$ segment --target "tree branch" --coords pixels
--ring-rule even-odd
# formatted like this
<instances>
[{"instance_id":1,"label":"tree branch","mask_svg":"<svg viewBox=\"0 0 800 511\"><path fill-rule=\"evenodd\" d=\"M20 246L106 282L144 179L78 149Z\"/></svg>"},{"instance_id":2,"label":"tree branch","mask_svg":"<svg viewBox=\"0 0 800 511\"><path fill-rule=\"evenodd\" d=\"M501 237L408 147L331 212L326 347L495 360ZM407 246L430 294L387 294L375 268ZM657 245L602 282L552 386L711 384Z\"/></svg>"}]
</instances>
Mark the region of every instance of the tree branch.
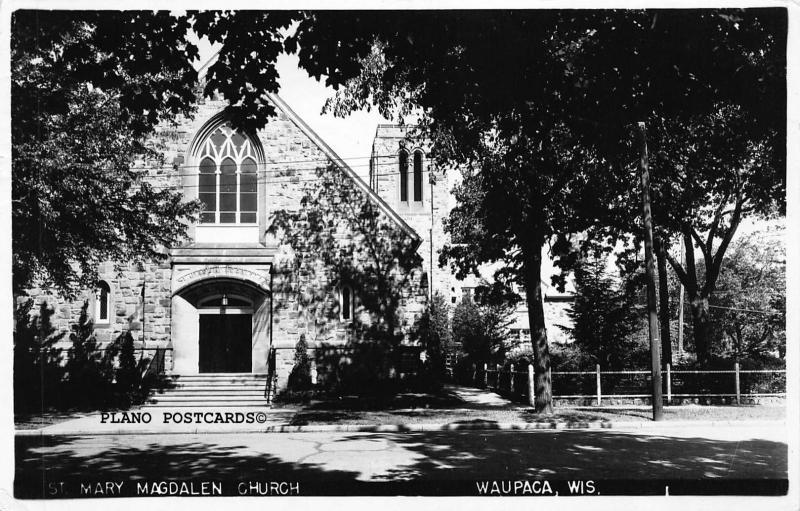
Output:
<instances>
[{"instance_id":1,"label":"tree branch","mask_svg":"<svg viewBox=\"0 0 800 511\"><path fill-rule=\"evenodd\" d=\"M721 220L724 213L722 211L727 204L729 198L729 194L726 194L724 199L720 203L715 213L713 221L708 233L706 243L706 247L708 252L710 253L713 247L713 241L715 237Z\"/></svg>"},{"instance_id":2,"label":"tree branch","mask_svg":"<svg viewBox=\"0 0 800 511\"><path fill-rule=\"evenodd\" d=\"M699 234L693 226L687 226L692 237L697 243L700 249L707 268L711 263L711 254L712 246L706 246Z\"/></svg>"},{"instance_id":3,"label":"tree branch","mask_svg":"<svg viewBox=\"0 0 800 511\"><path fill-rule=\"evenodd\" d=\"M694 246L692 242L691 229L687 224L683 224L682 228L683 232L683 238L685 250L686 268L687 280L685 284L687 292L692 299L696 297L697 293L697 280L696 267L694 255Z\"/></svg>"},{"instance_id":4,"label":"tree branch","mask_svg":"<svg viewBox=\"0 0 800 511\"><path fill-rule=\"evenodd\" d=\"M706 280L703 289L703 296L707 296L715 290L716 281L719 275L722 261L726 251L736 231L741 220L741 214L743 203L741 196L737 201L730 224L723 237L719 247L716 253L713 257L712 264L707 266L706 275Z\"/></svg>"},{"instance_id":5,"label":"tree branch","mask_svg":"<svg viewBox=\"0 0 800 511\"><path fill-rule=\"evenodd\" d=\"M681 262L677 261L667 250L666 255L668 261L678 277L682 284L688 288L689 286L689 277L687 273L682 266Z\"/></svg>"}]
</instances>

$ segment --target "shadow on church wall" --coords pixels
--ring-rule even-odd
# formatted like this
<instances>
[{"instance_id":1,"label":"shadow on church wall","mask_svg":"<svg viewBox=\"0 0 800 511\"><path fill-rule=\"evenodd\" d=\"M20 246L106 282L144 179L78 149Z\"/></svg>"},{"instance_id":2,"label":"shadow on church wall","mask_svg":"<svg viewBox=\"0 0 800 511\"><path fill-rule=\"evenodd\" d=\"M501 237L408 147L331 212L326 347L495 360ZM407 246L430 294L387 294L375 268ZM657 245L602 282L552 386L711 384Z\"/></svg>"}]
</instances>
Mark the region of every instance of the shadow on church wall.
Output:
<instances>
[{"instance_id":1,"label":"shadow on church wall","mask_svg":"<svg viewBox=\"0 0 800 511\"><path fill-rule=\"evenodd\" d=\"M278 210L273 216L269 232L284 247L275 267L273 315L277 318L276 340L300 342L300 335L312 350L318 389L339 393L391 392L399 381L401 347L425 301L425 281L415 239L394 222L339 168L332 165L317 170L316 179L303 185L299 208ZM352 313L342 310L341 292L346 287L353 291ZM302 373L303 356L295 349L293 374ZM304 377L292 377L290 383L306 382Z\"/></svg>"}]
</instances>

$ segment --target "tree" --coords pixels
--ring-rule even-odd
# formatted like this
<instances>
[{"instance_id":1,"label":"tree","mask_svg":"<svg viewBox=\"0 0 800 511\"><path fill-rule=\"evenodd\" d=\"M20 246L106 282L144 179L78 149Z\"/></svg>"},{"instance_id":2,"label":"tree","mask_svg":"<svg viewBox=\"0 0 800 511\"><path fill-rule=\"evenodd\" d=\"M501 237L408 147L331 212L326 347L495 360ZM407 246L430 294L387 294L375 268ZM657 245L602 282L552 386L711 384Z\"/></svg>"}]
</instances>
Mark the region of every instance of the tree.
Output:
<instances>
[{"instance_id":1,"label":"tree","mask_svg":"<svg viewBox=\"0 0 800 511\"><path fill-rule=\"evenodd\" d=\"M452 351L452 335L449 306L442 293L436 292L427 305L426 309L415 324L415 335L419 340L424 348L427 356L427 364L435 381L441 381L445 375L445 357L447 353Z\"/></svg>"},{"instance_id":2,"label":"tree","mask_svg":"<svg viewBox=\"0 0 800 511\"><path fill-rule=\"evenodd\" d=\"M652 173L652 205L663 278L666 258L689 294L698 360L704 365L709 357L709 305L727 248L744 216L784 214L785 206L786 47L787 17L783 9L597 12L573 25L572 33L580 48L575 52L570 71L577 78L571 92L585 118L605 121L604 128L593 133L581 130L579 134L602 155L621 166L636 159L625 144L631 122L647 121ZM629 187L620 215L603 220L607 226L628 224L622 230L640 233L640 227L631 209L639 202ZM686 263L675 260L666 249L678 237L687 247ZM703 257L706 275L698 276L694 246Z\"/></svg>"},{"instance_id":3,"label":"tree","mask_svg":"<svg viewBox=\"0 0 800 511\"><path fill-rule=\"evenodd\" d=\"M786 345L786 254L782 238L783 230L768 232L757 232L749 234L733 242L723 265L718 283L718 290L710 304L712 320L718 344L727 339L727 347L720 344L712 347L714 352L724 355L728 354L738 362L745 359L764 360L785 357Z\"/></svg>"},{"instance_id":4,"label":"tree","mask_svg":"<svg viewBox=\"0 0 800 511\"><path fill-rule=\"evenodd\" d=\"M681 239L686 248L685 263L665 249L663 254L685 288L691 309L695 347L699 364L707 364L711 350L711 322L709 306L724 268L725 257L743 219L749 216L768 217L785 214L785 172L776 165L778 158L773 155L780 150L771 134L754 134L750 115L740 108L732 105L719 105L707 115L681 122L662 121L650 130L654 148L654 220L660 227L659 238L662 245L670 244L675 238ZM703 265L696 264L696 251L702 259Z\"/></svg>"},{"instance_id":5,"label":"tree","mask_svg":"<svg viewBox=\"0 0 800 511\"><path fill-rule=\"evenodd\" d=\"M287 254L277 259L274 268L273 294L277 297L273 308L291 307L304 319L311 341L316 342L315 355L320 371L330 371L335 374L321 376L321 384L342 392L377 393L396 391L396 362L409 318L404 315L404 304L409 298L422 293L421 259L417 252L418 238L397 226L342 168L332 165L317 169L316 179L298 187L300 207L275 211L269 231L287 250ZM334 337L342 316L343 301L336 298L345 287L350 291L351 316L346 324L346 353L337 345L321 348L320 344Z\"/></svg>"},{"instance_id":6,"label":"tree","mask_svg":"<svg viewBox=\"0 0 800 511\"><path fill-rule=\"evenodd\" d=\"M601 252L584 257L576 267L574 280L576 295L569 313L573 323L572 327L567 329L584 352L593 355L597 363L611 370L630 368L629 363L637 350L637 343L634 334L640 324L641 315L636 313L637 297L626 291L622 282L607 273L608 257L606 253Z\"/></svg>"},{"instance_id":7,"label":"tree","mask_svg":"<svg viewBox=\"0 0 800 511\"><path fill-rule=\"evenodd\" d=\"M511 262L503 275L525 288L531 319L538 410L549 410L548 354L539 286L541 249L553 236L559 238L553 249L558 258L574 261L567 238L606 217L605 210L631 204L632 180L626 146L632 122L657 119L690 125L718 110L720 105L734 105L754 121L747 128L751 140L768 140L767 158L779 164L784 114L785 10L646 11L543 11L468 13L316 13L307 15L288 42L291 49L299 45L300 64L314 76L326 75L329 85L348 84L332 107L338 114L372 104L388 116L420 109L422 133L432 139L437 163L474 169L477 193L459 221L478 241L445 253L462 270L474 269L476 263L502 260ZM623 207L628 226L634 217ZM713 140L719 150L724 141Z\"/></svg>"},{"instance_id":8,"label":"tree","mask_svg":"<svg viewBox=\"0 0 800 511\"><path fill-rule=\"evenodd\" d=\"M58 395L59 386L63 373L60 354L51 348L64 337L64 333L57 330L51 321L55 310L45 302L39 303L38 314L31 314L35 302L31 298L17 306L15 310L14 347L14 413L40 411L51 404L44 399L48 396Z\"/></svg>"},{"instance_id":9,"label":"tree","mask_svg":"<svg viewBox=\"0 0 800 511\"><path fill-rule=\"evenodd\" d=\"M621 211L630 231L630 173L625 146L631 122L657 119L690 126L727 106L740 109L742 119L749 119L747 133L776 169L781 169L782 151L776 149L785 138L785 64L786 10L738 10L591 11L397 12L226 12L192 13L180 18L179 28L191 20L197 33L225 43L205 85L204 94L223 93L236 123L249 128L264 124L272 111L263 93L277 89L274 61L280 50L298 54L301 67L335 87L345 86L330 107L340 115L362 107L376 106L387 116L420 112L420 133L433 141L435 161L441 166L468 169L463 194L477 209L461 208L451 220L452 233L468 245L453 247L444 255L465 274L484 262L505 261L508 267L497 278L525 289L532 331L537 411L551 411L549 359L540 285L542 248L554 238L553 253L566 264L576 258L568 237L599 223L612 224L605 211ZM297 27L286 38L283 31L294 23ZM191 44L180 47L190 55ZM714 139L717 149L726 142Z\"/></svg>"},{"instance_id":10,"label":"tree","mask_svg":"<svg viewBox=\"0 0 800 511\"><path fill-rule=\"evenodd\" d=\"M97 282L97 264L104 260L125 261L159 260L165 256L159 247L175 244L198 208L196 204L182 203L180 194L167 188L159 189L144 180L146 169L134 165L135 160L158 161L158 152L144 141L158 123L192 111L196 75L189 60L197 56L196 48L182 42L189 25L187 19L160 12L17 11L13 13L11 55L13 287L16 294L35 283L50 285L69 297Z\"/></svg>"},{"instance_id":11,"label":"tree","mask_svg":"<svg viewBox=\"0 0 800 511\"><path fill-rule=\"evenodd\" d=\"M508 339L511 310L508 306L497 304L486 304L476 303L471 297L465 297L455 307L452 320L452 337L454 344L459 345L463 351L473 363L484 363L490 360L496 360L502 356L505 341Z\"/></svg>"}]
</instances>

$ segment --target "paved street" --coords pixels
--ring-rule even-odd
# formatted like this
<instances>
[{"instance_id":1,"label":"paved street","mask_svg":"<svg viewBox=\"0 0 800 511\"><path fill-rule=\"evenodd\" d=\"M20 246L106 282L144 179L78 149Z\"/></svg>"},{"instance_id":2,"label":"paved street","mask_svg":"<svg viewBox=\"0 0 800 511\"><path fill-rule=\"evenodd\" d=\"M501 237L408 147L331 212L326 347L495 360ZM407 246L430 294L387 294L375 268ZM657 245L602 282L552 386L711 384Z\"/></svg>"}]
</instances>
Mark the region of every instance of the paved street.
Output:
<instances>
[{"instance_id":1,"label":"paved street","mask_svg":"<svg viewBox=\"0 0 800 511\"><path fill-rule=\"evenodd\" d=\"M42 488L42 471L48 481L76 478L119 480L176 480L193 478L228 480L271 480L327 483L346 481L361 483L404 481L448 482L488 480L553 479L630 479L634 480L709 479L785 479L787 470L786 428L778 423L774 426L686 427L655 427L638 431L593 430L589 431L463 431L412 433L342 433L106 435L102 436L17 437L17 483Z\"/></svg>"}]
</instances>

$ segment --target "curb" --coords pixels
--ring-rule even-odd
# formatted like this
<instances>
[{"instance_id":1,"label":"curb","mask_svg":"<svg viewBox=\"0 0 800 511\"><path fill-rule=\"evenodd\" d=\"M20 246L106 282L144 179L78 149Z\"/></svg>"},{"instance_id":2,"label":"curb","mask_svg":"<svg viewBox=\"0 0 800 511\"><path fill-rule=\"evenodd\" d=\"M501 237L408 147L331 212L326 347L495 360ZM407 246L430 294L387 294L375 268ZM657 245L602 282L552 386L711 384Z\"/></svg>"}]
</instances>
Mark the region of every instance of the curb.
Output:
<instances>
[{"instance_id":1,"label":"curb","mask_svg":"<svg viewBox=\"0 0 800 511\"><path fill-rule=\"evenodd\" d=\"M45 428L30 430L15 430L15 436L22 437L95 436L120 435L159 435L182 434L229 434L343 432L353 433L360 432L395 433L458 431L517 431L556 430L642 430L667 427L672 428L703 427L773 427L786 425L786 420L742 421L731 420L719 421L687 421L639 422L605 422L601 421L571 422L540 422L534 423L512 422L503 423L487 422L411 424L387 425L329 424L307 425L275 425L241 428L189 428L174 430L140 429L142 430L125 429L93 431L82 429L49 432Z\"/></svg>"}]
</instances>

